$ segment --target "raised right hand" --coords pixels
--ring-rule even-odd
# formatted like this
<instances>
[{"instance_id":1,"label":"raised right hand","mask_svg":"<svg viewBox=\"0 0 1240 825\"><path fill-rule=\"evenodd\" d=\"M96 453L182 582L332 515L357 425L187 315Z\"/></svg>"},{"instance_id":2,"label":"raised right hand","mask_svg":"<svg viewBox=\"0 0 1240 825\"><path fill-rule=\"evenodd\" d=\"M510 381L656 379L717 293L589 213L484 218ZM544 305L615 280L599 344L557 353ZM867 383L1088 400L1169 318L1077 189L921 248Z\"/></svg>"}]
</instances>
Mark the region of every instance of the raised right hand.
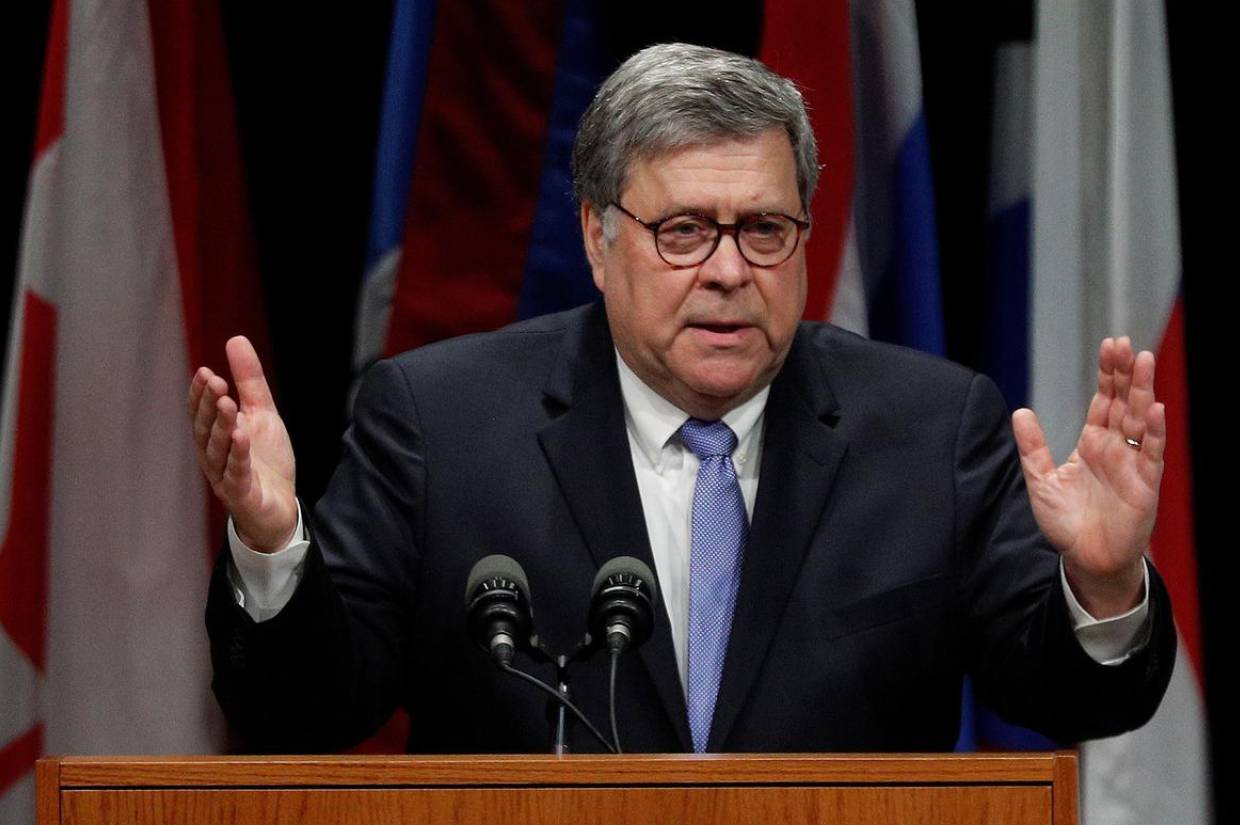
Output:
<instances>
[{"instance_id":1,"label":"raised right hand","mask_svg":"<svg viewBox=\"0 0 1240 825\"><path fill-rule=\"evenodd\" d=\"M226 342L226 354L236 386L238 403L228 396L228 382L206 367L198 368L189 387L188 407L198 461L213 491L231 514L240 539L253 549L262 552L274 552L285 547L292 538L298 521L298 506L295 493L295 459L286 428L275 407L262 367L251 342L239 335Z\"/></svg>"}]
</instances>

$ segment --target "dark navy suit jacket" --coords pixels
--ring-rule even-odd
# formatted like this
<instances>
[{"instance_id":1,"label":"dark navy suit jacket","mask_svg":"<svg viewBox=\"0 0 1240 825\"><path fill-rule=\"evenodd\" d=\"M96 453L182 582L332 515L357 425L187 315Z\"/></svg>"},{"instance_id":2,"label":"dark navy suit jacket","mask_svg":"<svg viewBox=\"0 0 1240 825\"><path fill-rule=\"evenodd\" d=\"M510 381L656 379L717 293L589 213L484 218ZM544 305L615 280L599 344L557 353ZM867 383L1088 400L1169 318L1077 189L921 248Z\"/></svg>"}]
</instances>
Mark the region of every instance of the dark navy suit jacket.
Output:
<instances>
[{"instance_id":1,"label":"dark navy suit jacket","mask_svg":"<svg viewBox=\"0 0 1240 825\"><path fill-rule=\"evenodd\" d=\"M1098 666L1081 650L1073 634L1054 554L1033 521L1003 401L991 381L942 360L864 340L827 324L802 324L767 402L760 482L709 749L727 751L950 750L957 735L962 677L971 673L977 693L1008 718L1065 741L1111 734L1140 725L1153 713L1170 676L1176 644L1166 590L1152 573L1150 642L1119 666ZM257 625L235 604L222 559L213 579L208 609L217 697L250 748L271 751L330 751L366 737L399 705L410 711L410 752L543 751L549 742L545 696L496 670L467 639L463 610L467 572L478 558L495 552L514 556L529 574L536 630L554 647L568 649L584 632L592 576L610 556L635 555L653 566L625 426L612 343L601 304L412 351L372 368L358 397L340 466L311 523L312 545L298 592L277 617ZM665 615L661 614L652 640L620 666L618 715L627 751L690 750L685 704ZM601 653L572 670L572 694L597 724L607 719L607 666ZM575 731L574 750L598 750L583 730ZM553 673L518 654L517 663L549 680Z\"/></svg>"}]
</instances>

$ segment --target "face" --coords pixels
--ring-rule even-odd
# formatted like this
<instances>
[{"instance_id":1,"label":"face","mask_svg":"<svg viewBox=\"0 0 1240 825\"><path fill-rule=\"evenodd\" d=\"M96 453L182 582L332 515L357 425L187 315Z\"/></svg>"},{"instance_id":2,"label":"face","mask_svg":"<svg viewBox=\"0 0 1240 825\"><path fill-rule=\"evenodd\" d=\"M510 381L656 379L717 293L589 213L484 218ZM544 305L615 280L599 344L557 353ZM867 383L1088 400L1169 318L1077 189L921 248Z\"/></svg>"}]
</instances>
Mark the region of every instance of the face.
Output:
<instances>
[{"instance_id":1,"label":"face","mask_svg":"<svg viewBox=\"0 0 1240 825\"><path fill-rule=\"evenodd\" d=\"M618 229L612 242L605 240L600 214L588 204L582 206L582 224L595 284L603 292L611 330L620 355L640 378L671 402L697 418L715 419L747 400L772 381L786 357L804 308L806 295L805 236L787 262L771 268L753 267L742 258L733 236L725 234L711 258L693 268L675 269L660 258L651 232L621 213L613 213ZM802 218L792 148L783 129L773 129L758 136L688 147L632 164L620 204L647 223L681 212L695 212L727 224L757 212L777 212Z\"/></svg>"}]
</instances>

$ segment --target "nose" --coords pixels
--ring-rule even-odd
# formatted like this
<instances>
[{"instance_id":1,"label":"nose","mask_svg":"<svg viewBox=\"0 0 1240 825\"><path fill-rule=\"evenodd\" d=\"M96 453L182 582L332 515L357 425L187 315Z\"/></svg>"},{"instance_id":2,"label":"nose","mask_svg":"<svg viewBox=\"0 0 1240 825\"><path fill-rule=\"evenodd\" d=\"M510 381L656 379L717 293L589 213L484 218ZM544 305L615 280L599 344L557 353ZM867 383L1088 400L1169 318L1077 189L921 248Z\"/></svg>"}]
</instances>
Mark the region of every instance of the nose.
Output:
<instances>
[{"instance_id":1,"label":"nose","mask_svg":"<svg viewBox=\"0 0 1240 825\"><path fill-rule=\"evenodd\" d=\"M699 266L698 277L699 283L706 287L730 291L741 287L752 281L752 269L740 252L735 227L730 230L724 229L714 252Z\"/></svg>"}]
</instances>

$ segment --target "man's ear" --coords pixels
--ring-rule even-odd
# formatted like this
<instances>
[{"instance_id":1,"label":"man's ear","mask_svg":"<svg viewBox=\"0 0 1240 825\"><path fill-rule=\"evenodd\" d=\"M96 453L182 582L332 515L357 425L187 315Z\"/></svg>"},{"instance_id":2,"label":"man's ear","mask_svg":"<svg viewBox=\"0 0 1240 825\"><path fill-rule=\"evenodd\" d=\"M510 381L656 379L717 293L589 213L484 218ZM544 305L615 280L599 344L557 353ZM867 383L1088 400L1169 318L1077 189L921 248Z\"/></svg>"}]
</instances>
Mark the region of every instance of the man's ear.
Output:
<instances>
[{"instance_id":1,"label":"man's ear","mask_svg":"<svg viewBox=\"0 0 1240 825\"><path fill-rule=\"evenodd\" d=\"M605 292L605 278L604 255L607 242L604 235L603 219L602 212L595 208L593 204L587 202L580 205L580 219L586 254L591 267L594 283L600 292Z\"/></svg>"}]
</instances>

